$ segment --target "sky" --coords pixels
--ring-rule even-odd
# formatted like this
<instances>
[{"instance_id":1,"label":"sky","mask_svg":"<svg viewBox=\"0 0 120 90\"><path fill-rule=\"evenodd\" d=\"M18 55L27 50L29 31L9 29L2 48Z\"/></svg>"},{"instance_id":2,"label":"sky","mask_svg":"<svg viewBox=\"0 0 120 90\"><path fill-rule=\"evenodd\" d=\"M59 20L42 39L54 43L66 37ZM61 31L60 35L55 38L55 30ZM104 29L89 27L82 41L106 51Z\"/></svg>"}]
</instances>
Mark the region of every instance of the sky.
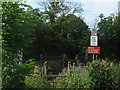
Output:
<instances>
[{"instance_id":1,"label":"sky","mask_svg":"<svg viewBox=\"0 0 120 90\"><path fill-rule=\"evenodd\" d=\"M118 1L120 1L120 0L68 0L66 1L73 2L80 2L82 3L82 7L84 11L82 12L82 16L84 20L87 24L89 27L90 28L92 29L97 21L99 21L99 16L101 13L105 15L103 16L110 16L110 14L116 13L114 14L118 13ZM25 0L28 2L26 3L30 5L34 8L36 8L40 6L38 5L37 5L36 1L38 0ZM60 0L50 0L53 1L62 1ZM76 13L75 15L78 16L80 15ZM42 0L44 1L46 0Z\"/></svg>"}]
</instances>

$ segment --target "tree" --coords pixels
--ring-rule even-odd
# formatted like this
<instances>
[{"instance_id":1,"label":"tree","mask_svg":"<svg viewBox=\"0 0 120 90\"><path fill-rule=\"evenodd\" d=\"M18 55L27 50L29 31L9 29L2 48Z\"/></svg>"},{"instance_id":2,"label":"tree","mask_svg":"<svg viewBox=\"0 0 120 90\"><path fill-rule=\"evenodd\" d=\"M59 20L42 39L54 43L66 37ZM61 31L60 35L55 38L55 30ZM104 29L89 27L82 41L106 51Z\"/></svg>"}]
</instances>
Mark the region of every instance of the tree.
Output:
<instances>
[{"instance_id":1,"label":"tree","mask_svg":"<svg viewBox=\"0 0 120 90\"><path fill-rule=\"evenodd\" d=\"M65 51L70 57L74 58L76 54L80 54L80 55L84 53L85 53L86 46L88 46L89 37L90 31L89 33L88 27L84 21L79 17L76 17L76 16L72 14L69 14L65 17L61 17L58 19L58 23L59 22L57 27L58 27L60 28L58 32L60 34L58 34L61 40L62 40L66 43L67 43L65 47L64 46ZM61 18L64 18L64 20L62 19L61 21Z\"/></svg>"},{"instance_id":2,"label":"tree","mask_svg":"<svg viewBox=\"0 0 120 90\"><path fill-rule=\"evenodd\" d=\"M36 36L37 36L35 41L34 44L34 45L36 52L37 57L39 57L40 54L57 55L60 55L64 53L68 54L68 56L73 58L75 55L76 54L80 51L83 53L82 51L85 51L86 46L88 38L88 34L86 33L89 33L88 28L85 22L79 17L79 18L74 15L74 13L78 12L80 13L82 12L81 5L81 4L72 3L58 2L38 2L39 6L40 4L40 9L43 8L43 10L41 10L42 16L43 17L42 19L44 23L45 24L40 24L43 26L41 27L39 25L37 26L41 28L39 28L35 27L37 28L36 31L37 31ZM78 5L79 7L79 8L77 7ZM85 48L84 49L84 50L81 49ZM69 51L70 50L72 51Z\"/></svg>"},{"instance_id":3,"label":"tree","mask_svg":"<svg viewBox=\"0 0 120 90\"><path fill-rule=\"evenodd\" d=\"M3 2L2 5L3 8L2 13L3 16L2 21L3 26L2 27L3 30L2 35L3 40L2 41L3 45L2 50L2 62L3 60L2 65L2 74L3 88L20 88L25 87L25 85L24 80L27 75L31 74L31 70L33 69L33 65L30 63L19 64L20 60L19 54L24 51L23 50L23 49L27 48L29 42L30 45L31 41L31 37L29 38L27 37L31 34L32 30L31 27L32 29L31 23L27 20L29 20L29 16L27 19L27 16L31 13L23 10L25 9L20 6L27 7L28 7L29 10L31 7L27 5L23 4L19 2ZM29 32L30 29L30 34ZM25 41L26 40L28 41Z\"/></svg>"},{"instance_id":4,"label":"tree","mask_svg":"<svg viewBox=\"0 0 120 90\"><path fill-rule=\"evenodd\" d=\"M66 15L71 11L70 6L69 6L63 2L38 2L38 3L40 6L41 14L41 18L43 22L43 23L38 23L36 27L35 26L36 36L35 34L36 38L34 42L34 45L35 49L34 49L36 53L37 57L39 57L40 53L44 53L45 55L45 53L50 55L54 55L63 54L64 52L63 48L65 47L64 44L65 46L64 42L65 43L62 39L60 39L59 35L59 31L60 31L62 30L59 30L63 28L58 28L62 26L58 26L60 17L63 17L63 21L65 16ZM74 13L76 10L78 9L74 10ZM42 7L42 11L41 9ZM41 24L41 26L39 25Z\"/></svg>"},{"instance_id":5,"label":"tree","mask_svg":"<svg viewBox=\"0 0 120 90\"><path fill-rule=\"evenodd\" d=\"M38 3L39 6L40 4L40 9L42 9L42 13L45 21L48 22L55 23L55 19L56 21L59 17L64 16L66 16L68 14L81 13L83 11L82 6L80 3L72 3L74 2L70 3L69 1L69 3L64 1L64 0L62 1L64 2L50 2L49 0L45 2L44 2L40 0L36 3Z\"/></svg>"},{"instance_id":6,"label":"tree","mask_svg":"<svg viewBox=\"0 0 120 90\"><path fill-rule=\"evenodd\" d=\"M105 16L101 14L100 16L101 20L98 24L100 39L101 53L101 57L103 58L107 57L113 59L119 59L120 57L118 56L120 56L119 47L120 41L119 43L120 35L119 30L120 22L119 24L120 16L118 15L119 16L112 14L111 15L107 17L103 17Z\"/></svg>"},{"instance_id":7,"label":"tree","mask_svg":"<svg viewBox=\"0 0 120 90\"><path fill-rule=\"evenodd\" d=\"M11 52L12 52L19 55L23 54L23 59L25 55L26 58L26 54L27 56L30 55L26 53L29 53L29 51L26 51L31 47L32 41L33 43L35 33L34 32L34 27L36 26L36 22L38 22L39 18L39 12L38 14L39 10L38 9L34 9L30 6L22 3L20 2L3 2L2 5L3 9L2 14L2 20L3 24L2 29L3 29L3 33L2 35L4 40L8 42L5 43L11 48Z\"/></svg>"}]
</instances>

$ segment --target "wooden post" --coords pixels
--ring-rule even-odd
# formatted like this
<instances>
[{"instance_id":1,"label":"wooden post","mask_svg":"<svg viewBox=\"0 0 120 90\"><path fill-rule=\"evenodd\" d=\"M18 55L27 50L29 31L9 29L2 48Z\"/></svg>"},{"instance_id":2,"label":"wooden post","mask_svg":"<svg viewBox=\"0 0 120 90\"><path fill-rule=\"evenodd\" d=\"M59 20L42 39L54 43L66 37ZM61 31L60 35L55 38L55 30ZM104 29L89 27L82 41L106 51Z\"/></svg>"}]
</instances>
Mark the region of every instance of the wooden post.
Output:
<instances>
[{"instance_id":1,"label":"wooden post","mask_svg":"<svg viewBox=\"0 0 120 90\"><path fill-rule=\"evenodd\" d=\"M76 53L75 60L76 64L78 60L78 55Z\"/></svg>"},{"instance_id":2,"label":"wooden post","mask_svg":"<svg viewBox=\"0 0 120 90\"><path fill-rule=\"evenodd\" d=\"M68 63L68 72L69 70L69 61Z\"/></svg>"},{"instance_id":3,"label":"wooden post","mask_svg":"<svg viewBox=\"0 0 120 90\"><path fill-rule=\"evenodd\" d=\"M77 53L75 59L78 60L78 56Z\"/></svg>"},{"instance_id":4,"label":"wooden post","mask_svg":"<svg viewBox=\"0 0 120 90\"><path fill-rule=\"evenodd\" d=\"M73 71L75 71L75 62L73 62Z\"/></svg>"},{"instance_id":5,"label":"wooden post","mask_svg":"<svg viewBox=\"0 0 120 90\"><path fill-rule=\"evenodd\" d=\"M69 60L68 65L68 73L70 69L70 64L71 62Z\"/></svg>"},{"instance_id":6,"label":"wooden post","mask_svg":"<svg viewBox=\"0 0 120 90\"><path fill-rule=\"evenodd\" d=\"M44 65L44 75L47 75L47 62L45 60Z\"/></svg>"}]
</instances>

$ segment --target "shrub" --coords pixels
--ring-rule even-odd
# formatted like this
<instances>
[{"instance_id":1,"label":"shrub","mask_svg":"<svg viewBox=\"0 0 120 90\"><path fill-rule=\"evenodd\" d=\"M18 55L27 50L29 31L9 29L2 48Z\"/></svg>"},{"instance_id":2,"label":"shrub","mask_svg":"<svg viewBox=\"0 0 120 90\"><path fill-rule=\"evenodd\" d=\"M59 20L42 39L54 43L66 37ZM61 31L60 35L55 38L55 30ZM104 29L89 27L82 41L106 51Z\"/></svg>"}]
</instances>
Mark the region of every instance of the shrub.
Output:
<instances>
[{"instance_id":1,"label":"shrub","mask_svg":"<svg viewBox=\"0 0 120 90\"><path fill-rule=\"evenodd\" d=\"M34 70L34 73L30 76L28 76L26 77L24 83L25 81L26 87L27 88L50 88L50 86L46 79L41 76L41 73L39 69L40 69L40 68L36 66Z\"/></svg>"},{"instance_id":2,"label":"shrub","mask_svg":"<svg viewBox=\"0 0 120 90\"><path fill-rule=\"evenodd\" d=\"M96 60L92 61L93 62L87 64L87 70L89 73L90 77L91 77L93 82L95 83L94 87L91 86L91 88L103 88L107 89L112 88L119 88L119 85L118 85L120 82L119 83L118 78L120 78L120 75L119 76L118 71L120 73L120 69L118 65L113 64L113 62L110 62L105 60L101 61L99 60Z\"/></svg>"},{"instance_id":3,"label":"shrub","mask_svg":"<svg viewBox=\"0 0 120 90\"><path fill-rule=\"evenodd\" d=\"M115 64L112 62L104 60L105 61L95 60L93 61L86 64L88 65L79 68L77 72L73 71L70 71L66 76L66 77L57 78L56 80L55 87L58 88L88 88L93 89L100 88L105 89L116 88L120 88L120 68L118 64ZM83 70L81 72L81 69L85 69ZM81 73L78 73L79 72Z\"/></svg>"},{"instance_id":4,"label":"shrub","mask_svg":"<svg viewBox=\"0 0 120 90\"><path fill-rule=\"evenodd\" d=\"M2 74L2 82L3 80L2 84L3 88L24 88L25 86L25 85L24 81L26 76L32 73L33 67L34 69L33 62L29 63L26 63L18 65L20 64L17 64L13 65L7 64L7 65L3 67Z\"/></svg>"},{"instance_id":5,"label":"shrub","mask_svg":"<svg viewBox=\"0 0 120 90\"><path fill-rule=\"evenodd\" d=\"M89 77L89 73L85 71L80 73L76 73L76 72L71 71L65 76L67 77L57 78L57 79L55 83L55 87L58 88L90 88L90 85L94 85L91 80L91 77Z\"/></svg>"}]
</instances>

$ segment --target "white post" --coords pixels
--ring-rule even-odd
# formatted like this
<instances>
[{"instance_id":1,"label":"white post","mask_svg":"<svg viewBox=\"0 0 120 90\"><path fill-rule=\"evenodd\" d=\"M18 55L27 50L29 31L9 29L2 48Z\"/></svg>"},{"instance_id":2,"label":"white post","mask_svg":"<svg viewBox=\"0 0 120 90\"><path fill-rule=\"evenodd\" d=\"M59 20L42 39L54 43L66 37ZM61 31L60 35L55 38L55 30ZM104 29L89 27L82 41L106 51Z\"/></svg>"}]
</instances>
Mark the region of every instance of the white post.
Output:
<instances>
[{"instance_id":1,"label":"white post","mask_svg":"<svg viewBox=\"0 0 120 90\"><path fill-rule=\"evenodd\" d=\"M68 61L68 72L70 68L69 63Z\"/></svg>"},{"instance_id":2,"label":"white post","mask_svg":"<svg viewBox=\"0 0 120 90\"><path fill-rule=\"evenodd\" d=\"M71 67L70 63L71 64L70 60L68 63L68 74L69 72Z\"/></svg>"},{"instance_id":3,"label":"white post","mask_svg":"<svg viewBox=\"0 0 120 90\"><path fill-rule=\"evenodd\" d=\"M94 59L94 53L93 55L93 61Z\"/></svg>"}]
</instances>

